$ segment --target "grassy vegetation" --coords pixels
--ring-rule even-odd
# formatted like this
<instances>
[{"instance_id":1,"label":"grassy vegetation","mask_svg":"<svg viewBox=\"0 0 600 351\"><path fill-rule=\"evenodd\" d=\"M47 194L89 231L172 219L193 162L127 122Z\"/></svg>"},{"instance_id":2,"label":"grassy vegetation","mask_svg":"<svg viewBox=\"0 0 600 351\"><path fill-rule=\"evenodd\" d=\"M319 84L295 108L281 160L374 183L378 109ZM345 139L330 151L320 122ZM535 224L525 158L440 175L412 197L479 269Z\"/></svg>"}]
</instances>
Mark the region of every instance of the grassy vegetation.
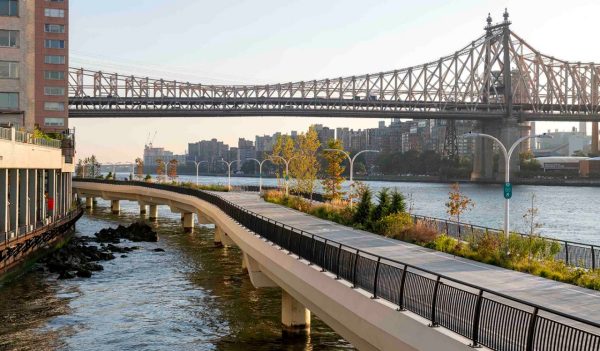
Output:
<instances>
[{"instance_id":1,"label":"grassy vegetation","mask_svg":"<svg viewBox=\"0 0 600 351\"><path fill-rule=\"evenodd\" d=\"M425 220L413 221L412 217L405 210L404 198L398 193L389 194L387 190L378 194L378 204L373 206L371 193L368 189L361 194L361 201L352 210L343 200L330 203L317 203L295 196L287 196L281 191L267 191L263 196L266 201L284 206L344 225L373 232L380 235L408 242L461 257L497 266L595 290L600 290L600 269L590 270L569 266L562 262L553 259L560 249L559 243L538 236L524 237L514 234L507 239L504 235L489 234L468 237L461 241L442 233L438 232L435 225Z\"/></svg>"},{"instance_id":2,"label":"grassy vegetation","mask_svg":"<svg viewBox=\"0 0 600 351\"><path fill-rule=\"evenodd\" d=\"M228 192L229 190L227 186L226 185L212 184L202 184L196 185L195 183L189 182L182 182L178 183L176 182L171 183L174 185L178 185L183 187L192 189L201 190L220 192Z\"/></svg>"}]
</instances>

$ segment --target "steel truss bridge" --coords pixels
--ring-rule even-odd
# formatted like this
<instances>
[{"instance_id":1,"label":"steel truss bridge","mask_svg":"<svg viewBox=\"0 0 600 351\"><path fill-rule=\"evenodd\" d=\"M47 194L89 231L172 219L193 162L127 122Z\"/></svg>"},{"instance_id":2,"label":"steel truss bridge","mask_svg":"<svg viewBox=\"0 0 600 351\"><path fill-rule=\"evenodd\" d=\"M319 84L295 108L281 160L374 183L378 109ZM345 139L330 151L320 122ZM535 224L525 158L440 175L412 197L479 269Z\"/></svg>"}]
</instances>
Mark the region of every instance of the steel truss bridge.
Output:
<instances>
[{"instance_id":1,"label":"steel truss bridge","mask_svg":"<svg viewBox=\"0 0 600 351\"><path fill-rule=\"evenodd\" d=\"M599 91L600 85L600 66L594 63L568 62L539 52L511 30L507 12L502 23L494 24L489 16L483 35L455 53L421 65L392 71L366 75L264 85L208 85L132 76L73 68L69 70L69 117L74 118L119 117L196 117L275 116L391 118L456 119L489 120L515 116L520 121L600 121Z\"/></svg>"}]
</instances>

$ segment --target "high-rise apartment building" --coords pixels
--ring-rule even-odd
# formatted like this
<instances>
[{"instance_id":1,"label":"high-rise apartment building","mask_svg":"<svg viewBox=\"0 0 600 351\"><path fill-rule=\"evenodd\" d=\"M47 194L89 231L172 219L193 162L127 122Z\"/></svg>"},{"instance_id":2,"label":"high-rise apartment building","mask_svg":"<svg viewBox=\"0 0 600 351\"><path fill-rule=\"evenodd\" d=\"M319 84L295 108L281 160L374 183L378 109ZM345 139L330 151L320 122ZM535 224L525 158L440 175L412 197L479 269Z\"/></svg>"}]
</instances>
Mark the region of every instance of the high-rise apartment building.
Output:
<instances>
[{"instance_id":1,"label":"high-rise apartment building","mask_svg":"<svg viewBox=\"0 0 600 351\"><path fill-rule=\"evenodd\" d=\"M36 126L45 131L61 131L68 128L68 0L0 0L0 123L22 126L31 131Z\"/></svg>"}]
</instances>

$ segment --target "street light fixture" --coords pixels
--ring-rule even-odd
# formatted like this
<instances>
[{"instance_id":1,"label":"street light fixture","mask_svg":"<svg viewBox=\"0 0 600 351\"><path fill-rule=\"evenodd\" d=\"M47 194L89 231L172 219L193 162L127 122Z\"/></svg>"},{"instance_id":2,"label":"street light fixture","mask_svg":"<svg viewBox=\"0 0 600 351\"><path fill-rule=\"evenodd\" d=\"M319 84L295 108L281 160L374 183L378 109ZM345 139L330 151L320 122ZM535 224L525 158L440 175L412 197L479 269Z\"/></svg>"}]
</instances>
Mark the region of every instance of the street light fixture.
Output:
<instances>
[{"instance_id":1,"label":"street light fixture","mask_svg":"<svg viewBox=\"0 0 600 351\"><path fill-rule=\"evenodd\" d=\"M350 180L351 186L350 184L351 190L354 185L353 177L354 163L356 159L360 154L369 152L374 153L378 153L381 151L375 150L363 150L359 152L353 157L351 157L350 153L340 149L324 149L324 151L333 152L338 152L342 153L346 156L350 163ZM350 195L350 208L354 207L353 206L353 198L351 193Z\"/></svg>"},{"instance_id":2,"label":"street light fixture","mask_svg":"<svg viewBox=\"0 0 600 351\"><path fill-rule=\"evenodd\" d=\"M263 160L264 161L260 161L257 159L253 158L249 158L245 160L251 160L257 162L259 165L259 193L262 193L262 168L264 163L268 161L272 162L272 160L268 158Z\"/></svg>"},{"instance_id":3,"label":"street light fixture","mask_svg":"<svg viewBox=\"0 0 600 351\"><path fill-rule=\"evenodd\" d=\"M503 143L495 137L489 134L469 132L463 135L464 138L473 138L480 137L489 139L496 143L500 148L504 157L505 163L505 202L504 225L504 232L507 238L510 236L510 216L509 212L510 208L510 199L512 196L512 186L510 182L510 160L512 155L521 142L529 139L542 138L552 138L545 133L540 135L528 136L522 137L513 143L513 144L508 151Z\"/></svg>"},{"instance_id":4,"label":"street light fixture","mask_svg":"<svg viewBox=\"0 0 600 351\"><path fill-rule=\"evenodd\" d=\"M291 158L287 159L284 158L280 156L274 155L273 155L269 157L272 158L270 159L275 158L281 159L285 164L286 166L286 175L285 186L286 196L289 196L289 165L291 161L298 157L299 156L292 156Z\"/></svg>"},{"instance_id":5,"label":"street light fixture","mask_svg":"<svg viewBox=\"0 0 600 351\"><path fill-rule=\"evenodd\" d=\"M199 184L199 168L200 164L205 163L210 163L207 161L197 161L195 157L194 161L196 168L196 186L200 185Z\"/></svg>"},{"instance_id":6,"label":"street light fixture","mask_svg":"<svg viewBox=\"0 0 600 351\"><path fill-rule=\"evenodd\" d=\"M225 163L228 167L228 190L231 191L231 166L235 163L239 161L240 160L236 160L229 162L226 161L222 159L221 158L220 162Z\"/></svg>"}]
</instances>

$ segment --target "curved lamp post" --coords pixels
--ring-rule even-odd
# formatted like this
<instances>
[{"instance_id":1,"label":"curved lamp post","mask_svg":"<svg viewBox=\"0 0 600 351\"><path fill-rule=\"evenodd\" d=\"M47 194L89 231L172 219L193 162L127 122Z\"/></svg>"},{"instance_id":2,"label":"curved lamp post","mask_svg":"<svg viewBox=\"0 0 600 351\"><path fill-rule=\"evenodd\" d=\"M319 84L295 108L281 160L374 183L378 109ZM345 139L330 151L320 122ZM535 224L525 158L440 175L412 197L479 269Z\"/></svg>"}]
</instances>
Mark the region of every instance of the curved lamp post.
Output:
<instances>
[{"instance_id":1,"label":"curved lamp post","mask_svg":"<svg viewBox=\"0 0 600 351\"><path fill-rule=\"evenodd\" d=\"M365 153L369 152L374 153L378 153L381 151L375 150L363 150L359 152L353 157L351 157L350 153L340 149L325 149L322 151L334 152L338 152L342 153L346 156L349 161L350 165L350 177L351 189L354 185L353 177L354 163L354 162L359 155ZM350 195L350 208L354 207L353 206L353 198L351 193Z\"/></svg>"},{"instance_id":2,"label":"curved lamp post","mask_svg":"<svg viewBox=\"0 0 600 351\"><path fill-rule=\"evenodd\" d=\"M237 160L233 160L235 161L228 162L222 159L220 161L228 166L228 190L231 191L231 166L235 163L239 161Z\"/></svg>"},{"instance_id":3,"label":"curved lamp post","mask_svg":"<svg viewBox=\"0 0 600 351\"><path fill-rule=\"evenodd\" d=\"M272 161L272 160L268 158L262 161L258 161L260 160L253 158L249 158L245 160L247 161L250 160L257 162L259 165L259 193L262 193L262 170L263 164L267 161L273 162Z\"/></svg>"},{"instance_id":4,"label":"curved lamp post","mask_svg":"<svg viewBox=\"0 0 600 351\"><path fill-rule=\"evenodd\" d=\"M473 138L480 137L492 140L494 142L498 145L501 150L504 157L505 163L505 186L509 186L510 182L510 160L512 155L518 146L524 141L529 139L542 138L550 138L552 137L546 134L532 136L528 136L522 137L513 143L513 144L508 151L505 146L500 140L493 136L488 134L468 132L461 137L468 138ZM508 239L510 233L510 216L509 212L510 208L510 198L505 196L504 226L504 232Z\"/></svg>"},{"instance_id":5,"label":"curved lamp post","mask_svg":"<svg viewBox=\"0 0 600 351\"><path fill-rule=\"evenodd\" d=\"M274 155L273 155L269 157L272 158L270 159L275 158L281 159L285 164L286 166L286 177L285 186L286 196L289 196L289 165L291 161L298 157L299 156L293 156L289 159L286 159L280 156Z\"/></svg>"},{"instance_id":6,"label":"curved lamp post","mask_svg":"<svg viewBox=\"0 0 600 351\"><path fill-rule=\"evenodd\" d=\"M210 163L207 161L197 161L195 157L194 161L196 168L196 186L200 185L199 184L199 166L203 163Z\"/></svg>"}]
</instances>

